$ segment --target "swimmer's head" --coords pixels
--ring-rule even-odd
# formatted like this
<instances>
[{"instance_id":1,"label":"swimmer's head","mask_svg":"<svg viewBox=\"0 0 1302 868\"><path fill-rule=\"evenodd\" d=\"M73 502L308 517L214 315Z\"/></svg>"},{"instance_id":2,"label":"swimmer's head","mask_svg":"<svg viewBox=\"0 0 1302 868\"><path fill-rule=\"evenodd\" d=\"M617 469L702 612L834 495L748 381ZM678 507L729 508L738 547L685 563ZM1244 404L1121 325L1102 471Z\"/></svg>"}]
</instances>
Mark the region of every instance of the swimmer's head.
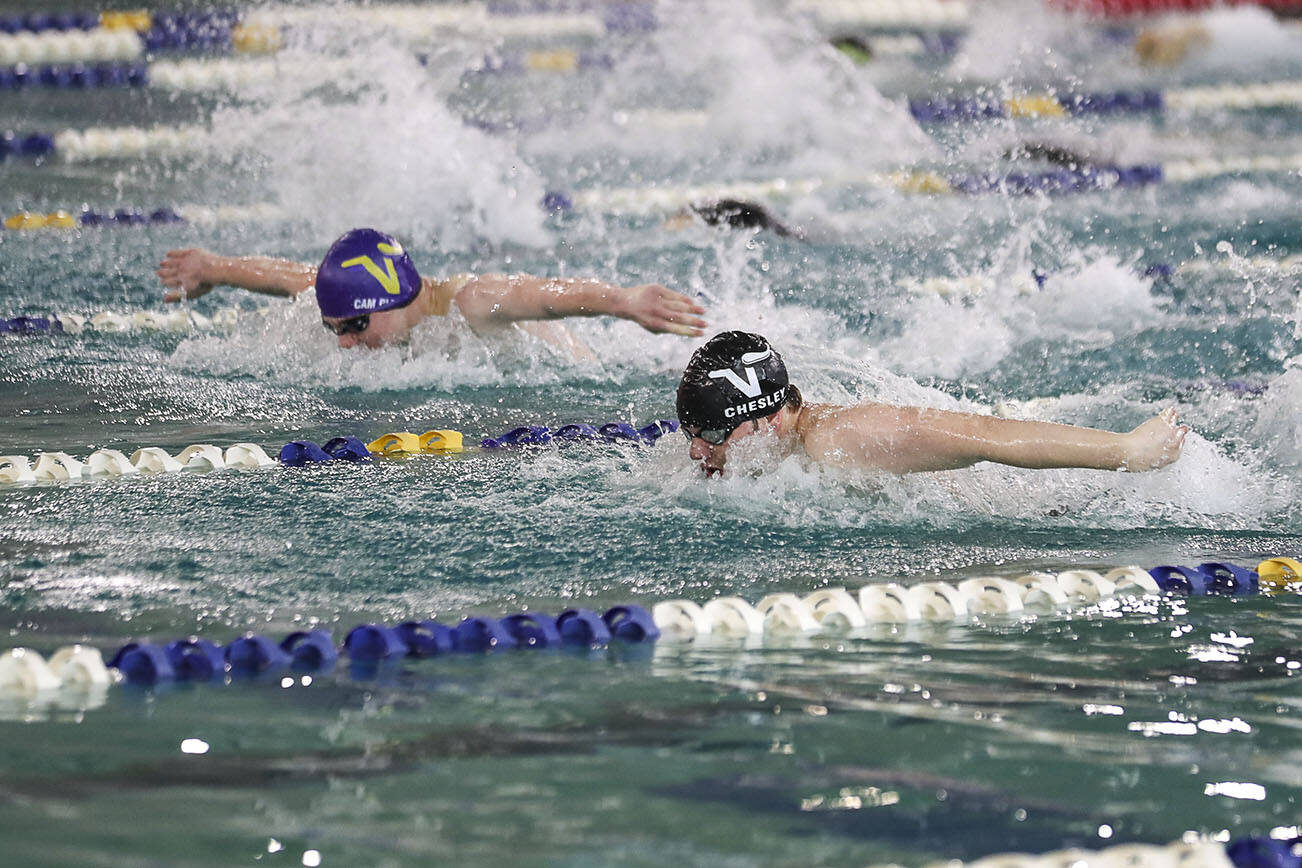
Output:
<instances>
[{"instance_id":1,"label":"swimmer's head","mask_svg":"<svg viewBox=\"0 0 1302 868\"><path fill-rule=\"evenodd\" d=\"M348 231L333 243L318 268L316 279L316 298L323 317L346 320L407 306L415 299L421 289L421 279L410 258L398 241L391 236L373 229L359 228Z\"/></svg>"},{"instance_id":2,"label":"swimmer's head","mask_svg":"<svg viewBox=\"0 0 1302 868\"><path fill-rule=\"evenodd\" d=\"M795 233L774 216L767 208L757 203L735 199L721 199L694 202L670 218L666 226L671 229L682 229L695 217L710 226L731 229L769 230L782 237L795 237Z\"/></svg>"},{"instance_id":3,"label":"swimmer's head","mask_svg":"<svg viewBox=\"0 0 1302 868\"><path fill-rule=\"evenodd\" d=\"M728 331L716 335L694 353L684 372L677 391L677 412L683 428L694 437L721 442L731 430L744 422L772 415L783 407L791 389L783 359L762 336L739 331Z\"/></svg>"},{"instance_id":4,"label":"swimmer's head","mask_svg":"<svg viewBox=\"0 0 1302 868\"><path fill-rule=\"evenodd\" d=\"M781 357L762 336L738 331L728 331L715 336L694 354L684 373L677 392L677 408L682 431L688 439L691 459L698 461L706 477L723 474L730 447L737 442L760 433L781 434L784 407L799 412L802 402L798 389L790 383Z\"/></svg>"}]
</instances>

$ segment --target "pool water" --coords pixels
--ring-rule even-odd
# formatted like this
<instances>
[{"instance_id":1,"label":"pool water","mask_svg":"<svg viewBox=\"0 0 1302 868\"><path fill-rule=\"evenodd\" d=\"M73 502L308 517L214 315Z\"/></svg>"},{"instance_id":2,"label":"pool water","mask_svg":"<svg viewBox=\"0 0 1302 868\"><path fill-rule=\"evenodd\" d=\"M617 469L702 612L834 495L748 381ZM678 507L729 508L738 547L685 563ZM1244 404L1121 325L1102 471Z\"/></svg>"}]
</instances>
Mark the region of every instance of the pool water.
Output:
<instances>
[{"instance_id":1,"label":"pool water","mask_svg":"<svg viewBox=\"0 0 1302 868\"><path fill-rule=\"evenodd\" d=\"M1174 69L1140 67L1126 42L1025 1L983 4L958 54L851 62L825 45L828 30L782 2L657 3L654 31L576 39L452 36L417 42L379 27L340 27L330 5L292 32L275 80L230 93L0 91L0 126L26 131L203 123L211 135L189 157L0 163L0 207L27 211L275 204L280 219L0 233L0 316L162 309L154 267L168 249L197 246L316 262L335 235L370 224L399 236L423 274L515 271L667 285L702 299L710 325L767 334L808 400L918 404L1126 430L1171 405L1193 429L1180 462L1152 474L978 468L900 478L816 467L749 443L708 483L676 434L650 447L604 444L0 488L0 617L8 643L46 653L77 640L111 652L125 642L329 627L338 641L353 624L711 598L1078 568L1258 560L1302 551L1299 330L1297 172L1255 172L1071 195L926 195L844 180L911 167L958 174L1047 169L1003 156L1021 143L1052 143L1118 165L1302 153L1302 124L1293 108L916 124L905 97L1233 85L1298 78L1302 51L1297 32L1249 9L1206 15L1210 44ZM1125 599L1046 614L749 641L717 639L577 650L467 654L294 676L0 699L0 824L8 865L414 865L924 865L932 860L1267 832L1296 825L1302 785L1297 595L1270 596ZM677 376L698 342L603 319L566 324L601 360L578 362L523 334L478 336L456 321L427 322L403 346L341 352L308 297L291 304L222 288L189 304L199 313L241 309L229 330L0 336L0 454L257 442L273 453L288 440L454 428L474 442L520 425L671 419ZM539 209L542 195L819 177L822 188L763 201L809 240L696 226L673 232L656 208ZM609 53L612 67L566 73L467 74L482 58L560 46Z\"/></svg>"}]
</instances>

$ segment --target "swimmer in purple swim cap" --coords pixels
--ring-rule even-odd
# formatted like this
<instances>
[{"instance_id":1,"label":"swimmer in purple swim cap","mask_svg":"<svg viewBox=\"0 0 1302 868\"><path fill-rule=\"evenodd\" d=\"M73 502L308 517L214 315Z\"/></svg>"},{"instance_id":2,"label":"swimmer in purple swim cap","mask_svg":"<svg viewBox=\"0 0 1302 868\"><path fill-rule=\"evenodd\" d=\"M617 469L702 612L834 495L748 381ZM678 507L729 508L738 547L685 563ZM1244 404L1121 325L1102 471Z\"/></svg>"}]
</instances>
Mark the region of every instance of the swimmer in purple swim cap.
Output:
<instances>
[{"instance_id":1,"label":"swimmer in purple swim cap","mask_svg":"<svg viewBox=\"0 0 1302 868\"><path fill-rule=\"evenodd\" d=\"M319 266L262 256L226 257L201 249L169 250L156 272L169 291L163 296L168 303L201 296L218 286L233 286L268 295L293 296L314 286L323 326L335 334L341 349L357 346L376 347L403 340L414 326L426 318L447 316L454 306L476 332L524 321L551 320L568 317L611 316L632 321L651 332L700 337L704 330L703 308L690 298L656 283L626 288L589 278L545 278L519 274L460 275L445 279L421 277L401 244L393 237L373 229L361 228L347 232L333 243ZM589 352L567 332L560 330L537 335L584 357Z\"/></svg>"},{"instance_id":2,"label":"swimmer in purple swim cap","mask_svg":"<svg viewBox=\"0 0 1302 868\"><path fill-rule=\"evenodd\" d=\"M1128 432L1121 433L1048 422L1021 420L927 408L865 403L848 406L806 403L789 377L782 357L761 335L737 331L719 333L693 354L677 389L677 412L691 455L708 477L723 474L729 447L748 437L770 437L784 454L802 453L817 462L900 474L963 468L985 461L1032 469L1067 468L1142 471L1157 469L1178 460L1189 427L1179 424L1175 409L1167 409Z\"/></svg>"}]
</instances>

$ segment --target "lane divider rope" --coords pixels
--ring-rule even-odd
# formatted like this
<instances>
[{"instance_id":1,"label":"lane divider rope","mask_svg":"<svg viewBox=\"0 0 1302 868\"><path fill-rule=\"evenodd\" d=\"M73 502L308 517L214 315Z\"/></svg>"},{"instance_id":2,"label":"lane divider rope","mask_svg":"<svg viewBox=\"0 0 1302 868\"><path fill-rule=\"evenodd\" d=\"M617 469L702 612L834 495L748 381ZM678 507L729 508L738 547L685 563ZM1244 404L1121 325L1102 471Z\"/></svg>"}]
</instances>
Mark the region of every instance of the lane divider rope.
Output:
<instances>
[{"instance_id":1,"label":"lane divider rope","mask_svg":"<svg viewBox=\"0 0 1302 868\"><path fill-rule=\"evenodd\" d=\"M790 5L791 11L811 16L824 26L901 28L906 27L962 27L968 22L970 12L969 4L960 0L909 0L905 3L898 0L797 0Z\"/></svg>"},{"instance_id":2,"label":"lane divider rope","mask_svg":"<svg viewBox=\"0 0 1302 868\"><path fill-rule=\"evenodd\" d=\"M1003 99L980 97L945 99L914 99L909 101L909 112L921 123L933 123L1002 118L1025 118L1148 113L1161 113L1167 110L1206 111L1217 109L1259 110L1302 105L1302 81L1287 80L1248 85L1235 84L1164 91L1152 90L1125 90L1085 93L1029 93Z\"/></svg>"},{"instance_id":3,"label":"lane divider rope","mask_svg":"<svg viewBox=\"0 0 1302 868\"><path fill-rule=\"evenodd\" d=\"M227 58L139 61L132 55L113 57L87 52L55 61L5 63L8 57L0 54L0 90L39 87L70 89L121 87L149 88L175 93L237 92L254 85L272 82L284 75L285 63L273 58L231 59ZM488 54L464 71L471 75L516 74L527 72L571 73L614 69L615 57L609 53L585 50L556 49L522 52L496 52ZM341 77L352 74L356 67L355 61L320 58L311 60L313 74ZM428 55L417 55L423 66L429 63Z\"/></svg>"},{"instance_id":4,"label":"lane divider rope","mask_svg":"<svg viewBox=\"0 0 1302 868\"><path fill-rule=\"evenodd\" d=\"M463 433L449 429L435 429L419 435L409 432L390 432L366 444L354 436L336 437L320 445L310 440L294 440L281 447L273 460L260 445L240 442L224 449L211 444L192 444L173 456L162 447L142 447L130 454L106 447L93 452L83 461L62 451L41 451L33 458L26 455L0 455L0 485L32 484L187 471L206 472L237 468L263 468L277 463L296 468L335 461L368 463L378 458L398 458L420 454L451 454L466 451ZM479 448L488 451L514 447L550 445L560 447L584 441L617 444L653 445L665 434L680 430L676 420L663 420L638 428L624 421L599 424L578 423L551 429L545 426L527 426L516 428L501 437L481 440Z\"/></svg>"},{"instance_id":5,"label":"lane divider rope","mask_svg":"<svg viewBox=\"0 0 1302 868\"><path fill-rule=\"evenodd\" d=\"M1069 868L1073 866L1093 868L1296 868L1300 860L1294 851L1302 839L1296 836L1296 827L1277 827L1268 835L1245 836L1221 841L1187 832L1185 839L1164 845L1137 843L1118 844L1098 850L1075 848L1039 854L1019 853L990 854L971 861L946 860L933 863L923 868ZM872 868L898 868L898 866L872 866Z\"/></svg>"},{"instance_id":6,"label":"lane divider rope","mask_svg":"<svg viewBox=\"0 0 1302 868\"><path fill-rule=\"evenodd\" d=\"M885 187L903 192L934 195L996 193L1007 195L1055 195L1147 187L1164 183L1181 183L1251 172L1290 173L1302 170L1302 154L1212 157L1128 166L1092 166L1072 170L1064 168L1040 172L1015 172L1000 174L945 174L936 171L908 170L810 178L784 178L675 187L593 189L574 192L549 191L542 204L549 211L588 210L610 213L647 214L669 212L695 202L727 198L744 199L789 198L844 186Z\"/></svg>"},{"instance_id":7,"label":"lane divider rope","mask_svg":"<svg viewBox=\"0 0 1302 868\"><path fill-rule=\"evenodd\" d=\"M99 27L94 29L43 33L39 35L27 32L11 34L0 33L0 78L0 85L11 87L16 85L4 77L6 73L11 75L20 68L78 63L140 60L145 54L145 42L134 30Z\"/></svg>"},{"instance_id":8,"label":"lane divider rope","mask_svg":"<svg viewBox=\"0 0 1302 868\"><path fill-rule=\"evenodd\" d=\"M952 583L937 581L908 585L895 582L864 585L855 596L843 588L825 588L802 597L789 593L770 594L753 605L739 597L719 597L702 604L683 599L656 603L652 611L655 622L666 638L683 640L713 635L732 639L830 630L847 631L873 624L902 624L922 622L965 622L974 617L1043 613L1078 604L1093 605L1121 594L1246 595L1302 589L1302 563L1285 556L1261 561L1255 571L1217 561L1192 567L1161 566L1148 570L1128 565L1103 574L1087 569L1068 570L1056 575L1039 572L1008 578L988 575Z\"/></svg>"},{"instance_id":9,"label":"lane divider rope","mask_svg":"<svg viewBox=\"0 0 1302 868\"><path fill-rule=\"evenodd\" d=\"M555 616L537 612L520 612L499 618L468 616L452 627L432 619L405 622L395 626L371 623L358 625L347 632L343 643L337 647L328 629L295 631L278 642L258 633L247 633L222 646L210 640L193 636L176 639L161 645L146 641L131 641L119 647L106 663L100 649L84 645L65 646L54 653L48 662L37 652L21 646L0 653L0 695L33 697L60 689L100 687L123 683L150 685L168 681L208 682L217 679L287 671L316 672L332 669L342 653L354 664L374 664L390 658L421 658L445 654L575 647L599 648L615 642L654 642L660 635L647 610L632 604L614 606L601 615L587 608L570 608Z\"/></svg>"},{"instance_id":10,"label":"lane divider rope","mask_svg":"<svg viewBox=\"0 0 1302 868\"><path fill-rule=\"evenodd\" d=\"M676 187L601 189L568 193L553 191L546 194L541 205L548 211L595 210L611 214L651 214L677 210L694 202L726 198L753 199L800 196L843 185L890 187L900 192L926 195L995 193L1007 196L1058 195L1141 188L1167 183L1184 183L1249 173L1293 173L1302 171L1302 154L1203 158L1119 167L1105 166L1032 172L945 175L931 171L905 171L830 178L778 179ZM101 224L138 225L183 222L206 224L221 222L282 220L288 215L276 205L261 204L244 206L162 208L146 214L133 210L120 210L112 214L89 211L76 215L64 210L43 214L20 212L3 220L5 230L71 229Z\"/></svg>"},{"instance_id":11,"label":"lane divider rope","mask_svg":"<svg viewBox=\"0 0 1302 868\"><path fill-rule=\"evenodd\" d=\"M286 28L320 26L324 21L337 27L366 26L398 30L409 40L460 33L469 36L530 38L641 33L654 29L658 24L652 3L621 2L588 5L581 11L565 4L532 4L524 7L477 3L428 7L398 5L333 9L324 20L319 9L260 10L245 14L234 9L151 13L145 10L50 15L44 13L0 18L0 65L67 62L109 58L86 45L85 37L108 33L134 48L134 53L121 55L122 60L148 51L257 52L275 51L283 45Z\"/></svg>"},{"instance_id":12,"label":"lane divider rope","mask_svg":"<svg viewBox=\"0 0 1302 868\"><path fill-rule=\"evenodd\" d=\"M115 226L149 226L182 223L209 226L219 223L249 223L283 221L290 216L281 207L267 203L248 205L227 205L214 208L202 205L181 205L174 208L166 207L144 212L134 209L118 209L114 212L85 210L75 214L62 210L43 214L24 211L6 217L0 224L4 230L17 231L59 230Z\"/></svg>"},{"instance_id":13,"label":"lane divider rope","mask_svg":"<svg viewBox=\"0 0 1302 868\"><path fill-rule=\"evenodd\" d=\"M138 331L164 331L177 332L217 330L229 330L236 325L241 316L254 315L265 316L270 309L266 307L248 310L230 307L217 310L210 317L181 307L165 311L141 311L130 313L103 311L92 314L59 313L47 316L20 316L0 319L0 334L17 334L34 335L58 333L79 334L87 330L111 333Z\"/></svg>"},{"instance_id":14,"label":"lane divider rope","mask_svg":"<svg viewBox=\"0 0 1302 868\"><path fill-rule=\"evenodd\" d=\"M374 4L363 9L332 9L332 20L388 26L419 34L437 30L501 36L594 36L646 32L659 27L654 3L631 0L616 2L572 2L568 0L491 1L431 7ZM44 13L0 18L0 32L41 34L103 28L131 30L143 34L156 34L161 46L172 48L218 48L232 41L237 22L285 26L319 23L319 9L289 9L256 11L246 16L234 11L152 13L143 10L51 15ZM958 28L968 21L969 5L961 0L797 0L790 11L812 17L822 25L873 28Z\"/></svg>"},{"instance_id":15,"label":"lane divider rope","mask_svg":"<svg viewBox=\"0 0 1302 868\"><path fill-rule=\"evenodd\" d=\"M565 425L554 429L544 426L524 426L511 429L498 437L481 440L480 447L486 449L497 449L515 446L540 446L550 444L562 445L574 441L631 442L653 444L666 434L676 432L680 429L677 420L658 420L638 429L629 423L613 422L598 426L582 423Z\"/></svg>"},{"instance_id":16,"label":"lane divider rope","mask_svg":"<svg viewBox=\"0 0 1302 868\"><path fill-rule=\"evenodd\" d=\"M249 632L223 645L194 635L166 642L130 641L116 649L106 665L99 649L79 644L58 649L48 662L31 648L15 647L0 654L0 696L36 700L58 690L103 691L114 683L150 685L171 681L211 681L294 672L318 672L332 670L341 655L364 670L385 661L453 654L548 649L566 646L594 649L616 642L648 643L713 636L729 640L819 632L853 633L875 623L922 621L960 622L981 615L1017 615L1030 606L1046 612L1078 604L1095 605L1117 594L1252 594L1302 591L1302 564L1288 557L1264 559L1255 571L1222 562L1193 567L1117 568L1105 576L1085 568L1057 574L1033 573L1011 579L991 576L968 579L958 583L928 582L907 587L893 582L861 586L857 598L842 588L824 588L802 597L792 593L772 593L754 607L737 597L718 597L702 606L683 600L657 603L650 612L636 604L616 605L602 615L585 608L570 608L554 617L540 612L519 612L502 617L466 616L455 627L432 619L407 621L394 626L369 622L352 627L338 646L327 628L294 631L279 641ZM1235 865L1251 866L1278 854L1270 846L1241 847ZM974 865L1005 865L982 860Z\"/></svg>"},{"instance_id":17,"label":"lane divider rope","mask_svg":"<svg viewBox=\"0 0 1302 868\"><path fill-rule=\"evenodd\" d=\"M470 2L465 4L413 5L369 5L365 7L338 7L331 10L329 25L343 29L389 29L399 33L409 42L454 36L501 39L522 38L534 39L572 37L598 38L609 35L640 33L655 29L658 24L651 4L623 3L600 4L580 10L561 4L542 4L509 10L502 4ZM254 11L243 19L244 24L264 30L305 30L322 24L319 9L285 7Z\"/></svg>"},{"instance_id":18,"label":"lane divider rope","mask_svg":"<svg viewBox=\"0 0 1302 868\"><path fill-rule=\"evenodd\" d=\"M909 293L974 298L990 293L1002 285L1009 285L1020 294L1027 295L1044 288L1055 275L1036 268L1029 273L1021 273L1008 278L990 275L971 275L959 277L937 276L922 278L902 278L895 284ZM1168 280L1175 276L1227 272L1238 273L1245 271L1268 275L1282 275L1302 270L1302 253L1280 257L1259 256L1220 260L1197 259L1174 263L1149 263L1138 267L1143 276L1161 280Z\"/></svg>"}]
</instances>

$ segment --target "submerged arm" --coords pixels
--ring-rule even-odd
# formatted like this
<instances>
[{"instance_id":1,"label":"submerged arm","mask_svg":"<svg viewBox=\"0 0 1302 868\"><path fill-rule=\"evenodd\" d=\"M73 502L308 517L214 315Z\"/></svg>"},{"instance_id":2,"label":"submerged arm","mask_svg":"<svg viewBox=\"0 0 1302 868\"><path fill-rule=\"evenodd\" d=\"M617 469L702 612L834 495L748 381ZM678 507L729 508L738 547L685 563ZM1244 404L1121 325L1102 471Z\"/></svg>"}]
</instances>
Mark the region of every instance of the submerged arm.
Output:
<instances>
[{"instance_id":1,"label":"submerged arm","mask_svg":"<svg viewBox=\"0 0 1302 868\"><path fill-rule=\"evenodd\" d=\"M472 326L499 325L521 320L542 320L578 316L613 316L634 321L650 332L697 336L703 334L705 322L697 316L705 310L686 296L657 284L625 288L593 279L542 278L526 275L503 275L489 274L471 278L456 295L458 307Z\"/></svg>"},{"instance_id":2,"label":"submerged arm","mask_svg":"<svg viewBox=\"0 0 1302 868\"><path fill-rule=\"evenodd\" d=\"M1003 419L989 416L920 408L869 404L823 413L805 438L807 448L814 457L901 473L953 469L987 461L1034 469L1074 467L1096 469L1140 471L1160 468L1178 459L1188 428L1177 424L1176 412L1170 408L1129 432L1120 433L1048 422Z\"/></svg>"},{"instance_id":3,"label":"submerged arm","mask_svg":"<svg viewBox=\"0 0 1302 868\"><path fill-rule=\"evenodd\" d=\"M156 272L163 284L172 289L163 296L166 302L177 302L184 298L194 298L204 295L216 286L227 285L273 296L293 296L313 285L317 270L315 266L272 257L224 257L202 249L169 250Z\"/></svg>"}]
</instances>

